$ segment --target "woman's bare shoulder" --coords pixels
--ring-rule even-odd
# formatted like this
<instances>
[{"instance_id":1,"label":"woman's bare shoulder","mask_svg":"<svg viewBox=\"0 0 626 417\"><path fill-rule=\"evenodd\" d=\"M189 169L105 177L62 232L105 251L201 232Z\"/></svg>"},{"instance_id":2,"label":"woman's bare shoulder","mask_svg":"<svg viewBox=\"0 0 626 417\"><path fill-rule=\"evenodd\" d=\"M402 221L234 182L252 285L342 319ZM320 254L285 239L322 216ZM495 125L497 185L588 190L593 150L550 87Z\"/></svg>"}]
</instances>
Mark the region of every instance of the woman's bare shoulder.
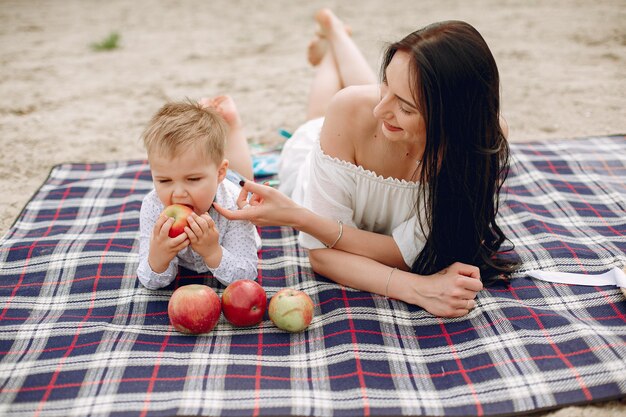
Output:
<instances>
[{"instance_id":1,"label":"woman's bare shoulder","mask_svg":"<svg viewBox=\"0 0 626 417\"><path fill-rule=\"evenodd\" d=\"M361 141L370 137L375 133L377 122L373 115L373 110L379 100L379 85L349 86L336 94L329 105L320 137L320 144L326 154L350 162L355 163L355 150Z\"/></svg>"},{"instance_id":2,"label":"woman's bare shoulder","mask_svg":"<svg viewBox=\"0 0 626 417\"><path fill-rule=\"evenodd\" d=\"M360 85L347 87L338 92L333 98L329 106L329 113L340 114L345 118L360 118L365 117L373 119L372 111L380 99L380 89L378 85Z\"/></svg>"}]
</instances>

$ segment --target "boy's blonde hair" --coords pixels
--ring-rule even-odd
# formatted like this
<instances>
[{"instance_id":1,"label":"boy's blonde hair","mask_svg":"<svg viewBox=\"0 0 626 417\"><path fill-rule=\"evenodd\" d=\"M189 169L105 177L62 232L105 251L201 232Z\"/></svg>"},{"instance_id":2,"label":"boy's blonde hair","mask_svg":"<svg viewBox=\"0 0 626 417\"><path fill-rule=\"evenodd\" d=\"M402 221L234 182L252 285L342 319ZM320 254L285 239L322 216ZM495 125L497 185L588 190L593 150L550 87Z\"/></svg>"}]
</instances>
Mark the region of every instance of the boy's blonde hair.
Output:
<instances>
[{"instance_id":1,"label":"boy's blonde hair","mask_svg":"<svg viewBox=\"0 0 626 417\"><path fill-rule=\"evenodd\" d=\"M199 150L219 166L224 158L225 143L228 130L228 126L219 113L211 108L203 107L198 103L191 101L185 102L170 102L160 108L150 121L142 136L148 155L153 154L165 155L173 158L179 155L191 146L199 146Z\"/></svg>"}]
</instances>

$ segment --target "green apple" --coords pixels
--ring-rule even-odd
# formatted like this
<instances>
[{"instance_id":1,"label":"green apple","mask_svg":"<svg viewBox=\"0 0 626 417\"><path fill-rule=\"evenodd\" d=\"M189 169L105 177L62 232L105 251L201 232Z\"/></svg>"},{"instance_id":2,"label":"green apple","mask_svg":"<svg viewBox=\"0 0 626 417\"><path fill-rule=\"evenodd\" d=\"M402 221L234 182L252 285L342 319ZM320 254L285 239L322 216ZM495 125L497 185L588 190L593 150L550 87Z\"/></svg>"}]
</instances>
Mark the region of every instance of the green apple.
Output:
<instances>
[{"instance_id":1,"label":"green apple","mask_svg":"<svg viewBox=\"0 0 626 417\"><path fill-rule=\"evenodd\" d=\"M314 305L311 299L305 292L290 288L286 288L279 291L271 298L268 309L269 316L271 320L278 328L291 332L299 332L307 328L313 319L314 313Z\"/></svg>"}]
</instances>

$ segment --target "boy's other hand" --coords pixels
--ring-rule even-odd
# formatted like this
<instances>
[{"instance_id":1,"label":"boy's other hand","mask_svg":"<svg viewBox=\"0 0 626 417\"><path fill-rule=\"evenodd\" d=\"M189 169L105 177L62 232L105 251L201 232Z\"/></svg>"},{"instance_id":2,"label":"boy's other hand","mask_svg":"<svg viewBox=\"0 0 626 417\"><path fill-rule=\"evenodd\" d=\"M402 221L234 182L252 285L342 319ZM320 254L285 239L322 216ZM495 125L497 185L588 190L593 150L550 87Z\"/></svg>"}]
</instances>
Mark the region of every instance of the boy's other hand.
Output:
<instances>
[{"instance_id":1,"label":"boy's other hand","mask_svg":"<svg viewBox=\"0 0 626 417\"><path fill-rule=\"evenodd\" d=\"M201 255L209 267L215 268L220 265L222 254L221 247L219 243L219 231L213 220L207 212L199 216L194 212L188 219L188 225L185 229L185 232L189 238L190 243L194 251Z\"/></svg>"}]
</instances>

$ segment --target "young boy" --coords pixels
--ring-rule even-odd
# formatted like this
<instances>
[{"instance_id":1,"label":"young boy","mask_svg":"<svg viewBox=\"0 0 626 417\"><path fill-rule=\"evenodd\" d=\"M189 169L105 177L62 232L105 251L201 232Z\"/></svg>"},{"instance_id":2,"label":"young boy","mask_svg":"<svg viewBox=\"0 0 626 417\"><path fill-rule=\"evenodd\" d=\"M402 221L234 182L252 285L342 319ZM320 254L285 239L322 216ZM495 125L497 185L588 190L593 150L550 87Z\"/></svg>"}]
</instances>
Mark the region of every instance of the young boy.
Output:
<instances>
[{"instance_id":1,"label":"young boy","mask_svg":"<svg viewBox=\"0 0 626 417\"><path fill-rule=\"evenodd\" d=\"M211 99L204 99L199 103L188 102L165 104L153 117L143 135L155 188L143 200L140 215L140 238L138 278L146 288L155 289L167 286L175 279L179 265L197 272L209 272L225 286L238 279L257 279L257 254L261 241L254 225L246 221L229 221L218 214L212 206L214 201L225 207L237 210L236 200L240 192L240 187L226 178L229 165L228 152L235 153L232 164L245 176L252 178L252 166L246 140L242 132L240 118L231 97L221 96ZM193 209L183 233L171 239L168 235L174 219L161 214L165 207L176 203L185 205Z\"/></svg>"}]
</instances>

